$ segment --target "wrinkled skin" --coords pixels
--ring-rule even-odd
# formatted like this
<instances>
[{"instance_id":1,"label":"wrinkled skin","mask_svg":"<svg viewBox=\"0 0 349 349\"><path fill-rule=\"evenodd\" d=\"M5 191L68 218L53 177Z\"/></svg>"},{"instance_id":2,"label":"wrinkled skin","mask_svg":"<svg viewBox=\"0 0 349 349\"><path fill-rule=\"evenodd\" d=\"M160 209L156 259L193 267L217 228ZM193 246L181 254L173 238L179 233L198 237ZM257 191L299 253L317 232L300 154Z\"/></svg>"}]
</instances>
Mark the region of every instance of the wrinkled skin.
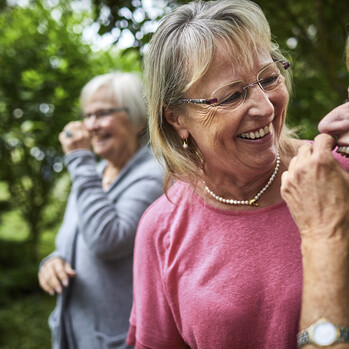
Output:
<instances>
[{"instance_id":1,"label":"wrinkled skin","mask_svg":"<svg viewBox=\"0 0 349 349\"><path fill-rule=\"evenodd\" d=\"M330 135L322 134L315 138L314 144L305 144L298 150L298 155L291 160L288 171L283 173L282 178L281 195L286 202L301 233L303 238L320 239L325 239L330 237L337 232L339 226L347 227L347 235L349 235L349 218L348 211L349 189L349 175L333 157L331 152L334 145L334 140Z\"/></svg>"}]
</instances>

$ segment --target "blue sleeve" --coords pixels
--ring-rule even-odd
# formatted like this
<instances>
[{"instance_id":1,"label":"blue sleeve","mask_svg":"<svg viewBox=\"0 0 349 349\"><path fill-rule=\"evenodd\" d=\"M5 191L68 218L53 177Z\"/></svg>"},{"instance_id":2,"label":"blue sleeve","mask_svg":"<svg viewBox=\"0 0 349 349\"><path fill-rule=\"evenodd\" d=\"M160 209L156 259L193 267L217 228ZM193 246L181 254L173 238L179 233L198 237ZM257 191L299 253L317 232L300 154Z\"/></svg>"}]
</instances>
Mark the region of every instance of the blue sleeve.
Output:
<instances>
[{"instance_id":1,"label":"blue sleeve","mask_svg":"<svg viewBox=\"0 0 349 349\"><path fill-rule=\"evenodd\" d=\"M119 191L117 197L113 198L113 192L105 192L102 187L101 178L96 169L96 162L92 152L85 150L79 150L71 153L65 158L73 183L73 189L76 196L79 229L91 252L96 256L103 259L118 259L133 253L134 241L138 223L143 213L150 204L162 194L162 174L159 166L154 166L155 162L150 162L148 166L135 167L131 176L125 174L125 183L121 184L122 189L118 188L113 189Z\"/></svg>"}]
</instances>

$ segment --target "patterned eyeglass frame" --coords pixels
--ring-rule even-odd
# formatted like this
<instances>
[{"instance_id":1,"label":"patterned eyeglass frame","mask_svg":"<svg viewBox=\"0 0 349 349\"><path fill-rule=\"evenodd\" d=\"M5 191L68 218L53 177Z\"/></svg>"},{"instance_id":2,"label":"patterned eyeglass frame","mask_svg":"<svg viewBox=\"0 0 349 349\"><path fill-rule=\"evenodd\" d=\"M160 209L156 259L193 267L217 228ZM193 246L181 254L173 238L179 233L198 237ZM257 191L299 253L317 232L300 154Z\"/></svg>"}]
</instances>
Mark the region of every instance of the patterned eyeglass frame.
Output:
<instances>
[{"instance_id":1,"label":"patterned eyeglass frame","mask_svg":"<svg viewBox=\"0 0 349 349\"><path fill-rule=\"evenodd\" d=\"M196 104L202 104L211 105L215 103L217 103L217 98L207 99L189 99L181 98L183 99L179 99L178 103L181 104L191 104L189 103ZM290 67L290 62L288 61L281 60L277 60L273 62L276 63L281 63L285 71L286 70ZM258 84L262 89L263 90L264 90L262 86L260 84L261 80L258 80L248 85L243 87L244 91L251 87ZM262 69L257 75L258 76L268 65Z\"/></svg>"}]
</instances>

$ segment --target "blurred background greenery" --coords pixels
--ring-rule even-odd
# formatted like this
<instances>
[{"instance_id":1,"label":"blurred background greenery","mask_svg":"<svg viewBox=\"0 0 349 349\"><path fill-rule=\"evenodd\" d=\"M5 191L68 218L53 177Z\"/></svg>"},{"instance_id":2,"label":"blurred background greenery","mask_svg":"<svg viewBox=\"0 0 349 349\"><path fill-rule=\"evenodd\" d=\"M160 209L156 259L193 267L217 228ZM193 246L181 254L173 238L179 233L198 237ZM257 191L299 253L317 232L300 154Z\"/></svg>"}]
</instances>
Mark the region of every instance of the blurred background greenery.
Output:
<instances>
[{"instance_id":1,"label":"blurred background greenery","mask_svg":"<svg viewBox=\"0 0 349 349\"><path fill-rule=\"evenodd\" d=\"M0 349L27 349L50 348L50 335L47 324L47 318L56 301L39 290L37 279L38 262L53 249L55 235L60 224L70 186L70 180L64 168L62 152L58 140L58 134L67 122L76 118L79 113L78 100L80 89L93 76L113 70L140 71L142 56L147 48L147 43L161 16L175 6L188 1L158 0L37 0L0 0ZM346 37L349 31L349 13L346 1L324 0L297 0L281 2L272 0L256 0L266 13L276 40L291 60L294 79L294 95L289 111L288 121L291 126L300 126L299 137L311 139L317 134L317 123L326 113L345 99L349 81L343 54Z\"/></svg>"}]
</instances>

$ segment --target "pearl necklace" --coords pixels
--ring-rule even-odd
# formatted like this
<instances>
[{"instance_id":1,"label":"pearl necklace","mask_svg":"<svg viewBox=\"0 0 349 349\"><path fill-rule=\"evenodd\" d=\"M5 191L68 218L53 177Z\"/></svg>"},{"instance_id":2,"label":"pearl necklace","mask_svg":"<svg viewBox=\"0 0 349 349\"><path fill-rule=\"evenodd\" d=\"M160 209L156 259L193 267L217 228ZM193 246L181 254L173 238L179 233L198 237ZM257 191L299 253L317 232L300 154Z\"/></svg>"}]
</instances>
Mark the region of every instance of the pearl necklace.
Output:
<instances>
[{"instance_id":1,"label":"pearl necklace","mask_svg":"<svg viewBox=\"0 0 349 349\"><path fill-rule=\"evenodd\" d=\"M274 180L278 172L280 164L280 158L279 153L277 153L276 164L273 173L269 179L267 183L262 189L253 199L249 200L241 200L225 199L217 195L213 192L205 185L205 189L212 197L218 201L226 204L235 205L244 205L255 206L259 206L259 205L256 201L260 199L260 198L272 183Z\"/></svg>"}]
</instances>

